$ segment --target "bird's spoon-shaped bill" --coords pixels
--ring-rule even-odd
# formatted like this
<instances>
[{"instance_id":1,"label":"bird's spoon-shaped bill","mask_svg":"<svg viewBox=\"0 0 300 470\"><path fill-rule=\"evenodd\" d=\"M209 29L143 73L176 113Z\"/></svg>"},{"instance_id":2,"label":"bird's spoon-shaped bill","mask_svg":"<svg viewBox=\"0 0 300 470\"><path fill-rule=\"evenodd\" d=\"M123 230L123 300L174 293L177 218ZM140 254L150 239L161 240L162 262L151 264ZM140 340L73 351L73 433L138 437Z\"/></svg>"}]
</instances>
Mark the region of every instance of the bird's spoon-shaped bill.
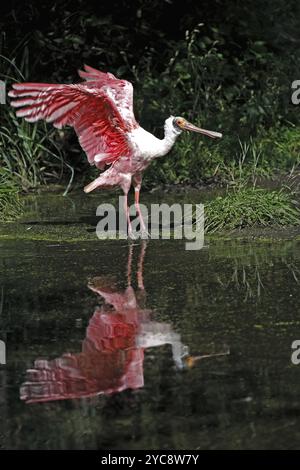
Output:
<instances>
[{"instance_id":1,"label":"bird's spoon-shaped bill","mask_svg":"<svg viewBox=\"0 0 300 470\"><path fill-rule=\"evenodd\" d=\"M186 131L187 130L203 134L208 136L212 138L220 138L222 137L222 133L221 133L200 128L187 121L186 120L183 127Z\"/></svg>"}]
</instances>

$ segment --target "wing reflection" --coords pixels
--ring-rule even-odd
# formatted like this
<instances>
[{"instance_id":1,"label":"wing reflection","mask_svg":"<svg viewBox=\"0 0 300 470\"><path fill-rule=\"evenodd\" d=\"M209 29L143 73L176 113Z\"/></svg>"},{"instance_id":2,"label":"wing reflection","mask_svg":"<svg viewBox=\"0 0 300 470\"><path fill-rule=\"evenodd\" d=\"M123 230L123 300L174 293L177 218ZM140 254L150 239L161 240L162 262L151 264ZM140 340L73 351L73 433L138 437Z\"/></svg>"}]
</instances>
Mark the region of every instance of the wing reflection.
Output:
<instances>
[{"instance_id":1,"label":"wing reflection","mask_svg":"<svg viewBox=\"0 0 300 470\"><path fill-rule=\"evenodd\" d=\"M171 324L153 321L151 317L152 311L144 307L146 295L143 282L143 267L146 248L145 240L141 246L141 250L138 262L137 277L138 289L134 290L131 284L131 271L133 252L133 246L129 246L129 252L127 270L127 287L125 291L120 291L117 287L115 282L108 277L100 277L94 278L89 282L88 286L92 291L101 296L104 302L102 306L96 308L89 322L80 353L65 353L59 358L52 360L36 360L33 369L28 369L26 382L21 386L20 393L21 399L28 403L43 402L57 400L90 397L102 394L110 394L120 392L126 389L137 389L143 387L144 383L143 363L144 359L144 349L167 344L171 345L174 362L177 368L190 367L194 365L197 360L215 355L205 356L189 356L187 346L183 345L179 334L173 331Z\"/></svg>"}]
</instances>

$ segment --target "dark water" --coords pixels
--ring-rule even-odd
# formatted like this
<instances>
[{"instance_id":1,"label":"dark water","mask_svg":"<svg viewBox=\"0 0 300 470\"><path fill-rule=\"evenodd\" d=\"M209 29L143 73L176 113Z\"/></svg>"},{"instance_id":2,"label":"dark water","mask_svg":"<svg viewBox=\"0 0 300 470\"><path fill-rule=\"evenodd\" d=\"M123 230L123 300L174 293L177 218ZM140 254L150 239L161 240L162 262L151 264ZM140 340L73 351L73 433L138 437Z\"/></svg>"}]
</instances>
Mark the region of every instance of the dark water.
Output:
<instances>
[{"instance_id":1,"label":"dark water","mask_svg":"<svg viewBox=\"0 0 300 470\"><path fill-rule=\"evenodd\" d=\"M63 243L28 241L1 241L0 245L1 255L1 339L7 343L7 365L0 365L0 448L19 449L140 449L213 449L300 448L300 367L291 363L291 343L300 337L299 283L300 277L300 244L296 242L215 242L198 252L187 252L182 241L153 241L129 245L126 241Z\"/></svg>"}]
</instances>

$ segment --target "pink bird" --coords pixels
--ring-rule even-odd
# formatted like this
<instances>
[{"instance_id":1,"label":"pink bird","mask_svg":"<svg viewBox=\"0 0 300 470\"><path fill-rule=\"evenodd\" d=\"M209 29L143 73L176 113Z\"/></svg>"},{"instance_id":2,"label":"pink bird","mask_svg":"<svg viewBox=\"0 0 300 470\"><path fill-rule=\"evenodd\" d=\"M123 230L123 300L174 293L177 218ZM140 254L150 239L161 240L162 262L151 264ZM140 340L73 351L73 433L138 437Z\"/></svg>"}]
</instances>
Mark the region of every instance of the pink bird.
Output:
<instances>
[{"instance_id":1,"label":"pink bird","mask_svg":"<svg viewBox=\"0 0 300 470\"><path fill-rule=\"evenodd\" d=\"M85 71L79 71L79 75L86 81L78 84L57 84L23 83L13 84L13 88L8 95L13 98L11 105L20 109L16 113L18 117L23 117L29 122L35 122L41 119L51 123L59 129L66 125L73 126L78 136L80 145L86 153L90 164L102 170L107 169L101 175L85 187L84 191L88 193L98 188L109 188L120 185L125 195L125 211L128 223L128 235L132 236L132 231L128 209L127 196L132 183L135 191L135 203L137 212L139 216L142 234L147 234L139 204L139 199L143 172L149 165L151 161L168 153L183 130L194 131L216 139L222 137L222 133L210 131L197 127L181 117L170 116L165 122L164 128L165 134L163 139L159 139L142 128L135 119L133 109L133 88L130 82L118 79L110 73L104 73L85 65Z\"/></svg>"}]
</instances>

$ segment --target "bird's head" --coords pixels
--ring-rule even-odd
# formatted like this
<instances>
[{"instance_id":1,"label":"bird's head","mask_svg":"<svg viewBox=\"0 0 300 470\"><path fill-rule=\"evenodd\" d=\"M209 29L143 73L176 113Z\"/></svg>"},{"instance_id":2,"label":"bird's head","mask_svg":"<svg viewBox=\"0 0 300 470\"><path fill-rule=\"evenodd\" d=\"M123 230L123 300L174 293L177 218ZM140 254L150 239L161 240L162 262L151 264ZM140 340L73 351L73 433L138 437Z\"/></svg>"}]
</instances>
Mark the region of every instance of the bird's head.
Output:
<instances>
[{"instance_id":1,"label":"bird's head","mask_svg":"<svg viewBox=\"0 0 300 470\"><path fill-rule=\"evenodd\" d=\"M207 130L196 126L191 123L184 118L182 117L176 117L172 116L166 120L166 126L168 127L172 127L173 131L179 134L183 131L192 131L194 132L203 134L208 136L212 138L221 138L222 134L218 132L212 131Z\"/></svg>"}]
</instances>

